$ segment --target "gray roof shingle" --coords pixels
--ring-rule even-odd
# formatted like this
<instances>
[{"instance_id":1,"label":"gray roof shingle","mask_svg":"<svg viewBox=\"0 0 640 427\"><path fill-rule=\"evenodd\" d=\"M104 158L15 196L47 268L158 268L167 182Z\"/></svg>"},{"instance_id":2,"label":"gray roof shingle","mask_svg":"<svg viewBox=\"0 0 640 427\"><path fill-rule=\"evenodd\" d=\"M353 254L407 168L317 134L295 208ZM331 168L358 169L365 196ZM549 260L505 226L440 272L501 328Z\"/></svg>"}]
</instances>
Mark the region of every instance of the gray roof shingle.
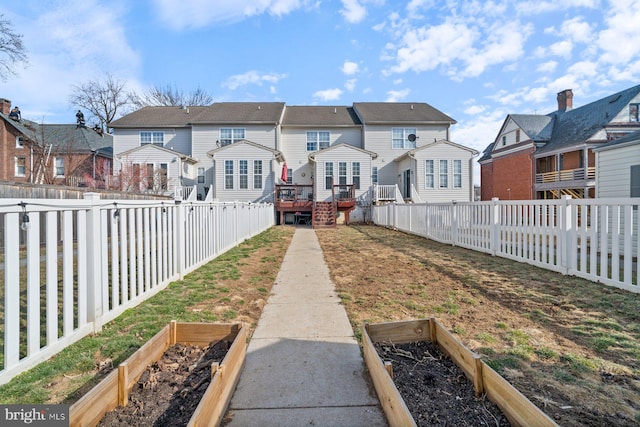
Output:
<instances>
[{"instance_id":1,"label":"gray roof shingle","mask_svg":"<svg viewBox=\"0 0 640 427\"><path fill-rule=\"evenodd\" d=\"M287 106L285 112L282 124L284 126L309 126L326 127L359 126L361 125L359 118L352 107L338 106Z\"/></svg>"},{"instance_id":2,"label":"gray roof shingle","mask_svg":"<svg viewBox=\"0 0 640 427\"><path fill-rule=\"evenodd\" d=\"M276 124L280 122L284 107L284 102L223 102L221 103L216 103L206 108L190 122L194 124Z\"/></svg>"},{"instance_id":3,"label":"gray roof shingle","mask_svg":"<svg viewBox=\"0 0 640 427\"><path fill-rule=\"evenodd\" d=\"M137 127L141 128L178 127L183 127L187 126L200 114L205 110L212 107L195 107L159 106L144 107L110 123L109 127L114 128L120 128Z\"/></svg>"},{"instance_id":4,"label":"gray roof shingle","mask_svg":"<svg viewBox=\"0 0 640 427\"><path fill-rule=\"evenodd\" d=\"M364 124L425 124L441 123L456 124L455 120L426 103L398 103L376 102L358 102L353 104L354 107Z\"/></svg>"}]
</instances>

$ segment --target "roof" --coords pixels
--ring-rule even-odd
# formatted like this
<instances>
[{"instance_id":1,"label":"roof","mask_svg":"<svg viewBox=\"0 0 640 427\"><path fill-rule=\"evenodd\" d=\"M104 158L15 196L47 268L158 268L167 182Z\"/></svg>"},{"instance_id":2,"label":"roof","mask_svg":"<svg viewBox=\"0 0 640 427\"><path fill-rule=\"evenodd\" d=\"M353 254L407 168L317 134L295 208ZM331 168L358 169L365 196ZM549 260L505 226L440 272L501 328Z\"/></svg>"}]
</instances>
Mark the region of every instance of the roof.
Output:
<instances>
[{"instance_id":1,"label":"roof","mask_svg":"<svg viewBox=\"0 0 640 427\"><path fill-rule=\"evenodd\" d=\"M136 153L140 151L153 150L158 150L164 152L169 155L177 157L189 163L193 164L198 163L197 159L180 152L175 151L167 148L152 144L147 144L140 146L127 150L116 155L118 159L124 158L132 154Z\"/></svg>"},{"instance_id":2,"label":"roof","mask_svg":"<svg viewBox=\"0 0 640 427\"><path fill-rule=\"evenodd\" d=\"M446 144L463 150L468 151L474 156L478 155L479 153L478 151L472 148L461 145L445 139L441 139L429 143L408 151L404 153L397 157L394 161L399 161L404 158L409 156L413 157L416 152L419 152L432 147L438 144Z\"/></svg>"},{"instance_id":3,"label":"roof","mask_svg":"<svg viewBox=\"0 0 640 427\"><path fill-rule=\"evenodd\" d=\"M111 158L113 150L113 136L107 133L99 134L93 129L86 127L79 127L75 124L39 124L35 122L24 119L17 121L10 119L7 115L0 113L0 116L13 126L17 130L27 138L39 144L52 144L54 152L84 153L95 152L100 155Z\"/></svg>"},{"instance_id":4,"label":"roof","mask_svg":"<svg viewBox=\"0 0 640 427\"><path fill-rule=\"evenodd\" d=\"M437 123L456 124L455 120L426 103L397 103L375 102L360 102L352 104L364 124L430 124Z\"/></svg>"},{"instance_id":5,"label":"roof","mask_svg":"<svg viewBox=\"0 0 640 427\"><path fill-rule=\"evenodd\" d=\"M610 150L608 149L620 148L632 145L640 144L640 130L633 132L628 134L623 137L618 138L608 143L602 145L593 149L594 152Z\"/></svg>"},{"instance_id":6,"label":"roof","mask_svg":"<svg viewBox=\"0 0 640 427\"><path fill-rule=\"evenodd\" d=\"M194 124L275 124L280 123L284 107L284 102L224 102L220 103L215 103L211 106L207 107L190 122Z\"/></svg>"},{"instance_id":7,"label":"roof","mask_svg":"<svg viewBox=\"0 0 640 427\"><path fill-rule=\"evenodd\" d=\"M271 152L278 161L283 160L283 156L281 152L261 144L256 143L245 139L243 139L234 143L213 149L207 152L207 155L212 158L218 153L231 149L236 148L240 145L248 145L255 148Z\"/></svg>"},{"instance_id":8,"label":"roof","mask_svg":"<svg viewBox=\"0 0 640 427\"><path fill-rule=\"evenodd\" d=\"M352 107L340 106L286 106L282 126L300 126L307 127L311 126L322 127L362 126L360 120Z\"/></svg>"},{"instance_id":9,"label":"roof","mask_svg":"<svg viewBox=\"0 0 640 427\"><path fill-rule=\"evenodd\" d=\"M345 143L339 143L326 148L325 148L313 153L309 154L308 157L311 161L315 161L315 157L318 155L326 154L326 153L343 147L351 149L369 155L373 159L377 158L379 154Z\"/></svg>"},{"instance_id":10,"label":"roof","mask_svg":"<svg viewBox=\"0 0 640 427\"><path fill-rule=\"evenodd\" d=\"M548 141L550 140L553 128L553 122L552 117L544 115L538 115L512 114L508 116L534 141Z\"/></svg>"},{"instance_id":11,"label":"roof","mask_svg":"<svg viewBox=\"0 0 640 427\"><path fill-rule=\"evenodd\" d=\"M555 118L555 122L551 140L543 147L538 150L539 153L551 151L561 147L575 144L585 142L608 125L611 121L636 95L640 94L640 85L638 85L603 98L575 109L563 112L553 112L548 115Z\"/></svg>"},{"instance_id":12,"label":"roof","mask_svg":"<svg viewBox=\"0 0 640 427\"><path fill-rule=\"evenodd\" d=\"M110 123L108 127L115 128L127 128L134 127L138 128L159 127L185 127L189 125L193 119L209 107L195 106L186 107L170 106L148 106L135 111Z\"/></svg>"},{"instance_id":13,"label":"roof","mask_svg":"<svg viewBox=\"0 0 640 427\"><path fill-rule=\"evenodd\" d=\"M486 147L481 156L478 160L478 162L481 162L486 161L491 159L491 153L496 142L492 142Z\"/></svg>"}]
</instances>

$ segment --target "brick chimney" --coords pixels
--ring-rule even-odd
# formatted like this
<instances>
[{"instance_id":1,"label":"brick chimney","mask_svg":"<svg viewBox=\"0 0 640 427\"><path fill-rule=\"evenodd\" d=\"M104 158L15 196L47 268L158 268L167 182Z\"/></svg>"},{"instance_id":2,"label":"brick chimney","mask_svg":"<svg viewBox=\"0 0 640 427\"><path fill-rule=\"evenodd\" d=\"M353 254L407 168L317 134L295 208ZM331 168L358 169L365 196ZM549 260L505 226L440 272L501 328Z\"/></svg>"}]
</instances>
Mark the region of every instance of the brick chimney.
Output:
<instances>
[{"instance_id":1,"label":"brick chimney","mask_svg":"<svg viewBox=\"0 0 640 427\"><path fill-rule=\"evenodd\" d=\"M0 112L6 115L8 115L10 113L11 109L11 101L3 98L0 98Z\"/></svg>"},{"instance_id":2,"label":"brick chimney","mask_svg":"<svg viewBox=\"0 0 640 427\"><path fill-rule=\"evenodd\" d=\"M558 111L568 111L572 109L572 100L573 96L572 89L565 89L557 94Z\"/></svg>"}]
</instances>

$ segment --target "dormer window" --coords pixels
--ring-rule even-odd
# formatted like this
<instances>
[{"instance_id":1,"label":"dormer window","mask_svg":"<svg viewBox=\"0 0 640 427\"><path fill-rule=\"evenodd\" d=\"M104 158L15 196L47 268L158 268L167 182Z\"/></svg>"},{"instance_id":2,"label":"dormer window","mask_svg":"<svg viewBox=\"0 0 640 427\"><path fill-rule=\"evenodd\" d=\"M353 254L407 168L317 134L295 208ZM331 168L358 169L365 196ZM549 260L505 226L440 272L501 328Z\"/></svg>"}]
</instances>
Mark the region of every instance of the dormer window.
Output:
<instances>
[{"instance_id":1,"label":"dormer window","mask_svg":"<svg viewBox=\"0 0 640 427\"><path fill-rule=\"evenodd\" d=\"M640 104L636 103L633 103L629 105L629 121L632 122L639 122L639 116Z\"/></svg>"}]
</instances>

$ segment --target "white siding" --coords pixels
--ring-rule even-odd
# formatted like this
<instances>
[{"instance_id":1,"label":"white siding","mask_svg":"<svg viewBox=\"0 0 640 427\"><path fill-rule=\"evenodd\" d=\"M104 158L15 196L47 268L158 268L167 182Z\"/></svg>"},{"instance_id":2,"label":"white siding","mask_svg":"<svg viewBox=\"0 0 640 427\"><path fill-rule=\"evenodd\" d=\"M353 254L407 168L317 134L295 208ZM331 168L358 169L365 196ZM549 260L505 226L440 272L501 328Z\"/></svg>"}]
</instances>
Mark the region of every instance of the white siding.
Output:
<instances>
[{"instance_id":1,"label":"white siding","mask_svg":"<svg viewBox=\"0 0 640 427\"><path fill-rule=\"evenodd\" d=\"M281 141L280 148L287 162L287 167L293 170L293 184L312 184L311 177L313 173L312 165L309 163L308 156L314 152L306 151L306 131L330 131L330 146L343 143L357 147L362 149L361 133L360 129L344 128L325 128L311 127L307 129L295 128L283 128L281 134ZM306 175L303 178L302 174Z\"/></svg>"},{"instance_id":2,"label":"white siding","mask_svg":"<svg viewBox=\"0 0 640 427\"><path fill-rule=\"evenodd\" d=\"M596 197L630 197L630 169L632 165L640 165L640 142L634 145L596 152Z\"/></svg>"},{"instance_id":3,"label":"white siding","mask_svg":"<svg viewBox=\"0 0 640 427\"><path fill-rule=\"evenodd\" d=\"M517 144L529 138L517 125L510 117L507 122L499 135L498 134L497 143L495 149L499 149ZM520 139L518 142L517 136L518 130L520 133ZM503 143L503 136L505 140Z\"/></svg>"},{"instance_id":4,"label":"white siding","mask_svg":"<svg viewBox=\"0 0 640 427\"><path fill-rule=\"evenodd\" d=\"M115 129L113 135L113 142L114 156L126 151L140 147L140 132L145 131L157 131L164 132L164 143L163 147L188 155L192 155L191 148L191 133L190 129L156 128L152 129Z\"/></svg>"},{"instance_id":5,"label":"white siding","mask_svg":"<svg viewBox=\"0 0 640 427\"><path fill-rule=\"evenodd\" d=\"M630 117L629 114L629 105L627 104L611 121L611 122L616 123L624 123L629 122ZM629 104L633 103L635 104L640 103L640 94L634 97L629 103Z\"/></svg>"},{"instance_id":6,"label":"white siding","mask_svg":"<svg viewBox=\"0 0 640 427\"><path fill-rule=\"evenodd\" d=\"M276 170L280 171L271 151L261 149L257 147L240 143L234 144L223 150L216 153L214 158L215 164L215 178L214 197L221 201L245 201L249 202L272 201L272 197L274 190L274 179ZM239 160L248 160L248 189L239 189ZM225 160L233 160L234 176L233 189L225 189ZM254 160L262 160L262 189L254 189L254 171L253 171Z\"/></svg>"},{"instance_id":7,"label":"white siding","mask_svg":"<svg viewBox=\"0 0 640 427\"><path fill-rule=\"evenodd\" d=\"M343 146L315 155L314 190L315 195L317 201L330 201L332 196L332 191L326 189L325 180L325 163L330 162L334 164L333 168L334 184L338 185L338 162L347 162L347 184L352 184L353 162L360 162L360 189L355 190L355 197L362 200L368 200L369 196L369 190L371 186L371 156L364 152L358 150L352 149L347 146Z\"/></svg>"},{"instance_id":8,"label":"white siding","mask_svg":"<svg viewBox=\"0 0 640 427\"><path fill-rule=\"evenodd\" d=\"M398 175L397 164L393 160L399 157L410 149L396 149L392 148L392 129L396 127L416 127L417 137L416 144L416 148L429 144L436 140L446 139L448 136L448 125L420 126L409 125L388 125L384 126L376 125L371 125L365 126L365 140L362 148L377 153L378 157L373 160L373 165L378 167L379 184L384 185L389 185L396 184Z\"/></svg>"},{"instance_id":9,"label":"white siding","mask_svg":"<svg viewBox=\"0 0 640 427\"><path fill-rule=\"evenodd\" d=\"M213 184L214 174L214 166L212 160L207 156L207 152L217 148L216 142L220 139L220 128L240 128L245 129L245 139L275 150L276 142L276 131L274 126L247 126L240 124L235 125L216 126L204 125L197 125L193 127L192 136L192 156L196 158L199 162L195 167L196 175L198 167L205 167L205 182L197 185L203 190Z\"/></svg>"}]
</instances>

